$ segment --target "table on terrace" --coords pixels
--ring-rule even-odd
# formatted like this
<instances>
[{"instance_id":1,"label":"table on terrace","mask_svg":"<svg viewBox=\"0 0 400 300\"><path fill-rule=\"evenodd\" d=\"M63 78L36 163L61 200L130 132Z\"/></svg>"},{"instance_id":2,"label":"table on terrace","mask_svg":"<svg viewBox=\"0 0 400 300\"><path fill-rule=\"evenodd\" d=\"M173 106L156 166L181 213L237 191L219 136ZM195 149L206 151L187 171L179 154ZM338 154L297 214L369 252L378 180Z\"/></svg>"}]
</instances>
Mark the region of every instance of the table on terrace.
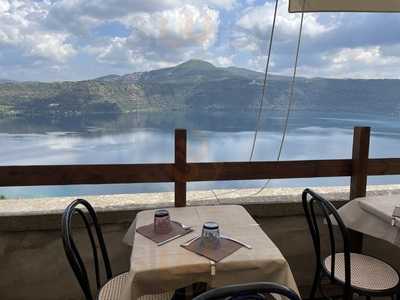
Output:
<instances>
[{"instance_id":1,"label":"table on terrace","mask_svg":"<svg viewBox=\"0 0 400 300\"><path fill-rule=\"evenodd\" d=\"M136 228L153 222L154 210L139 212L124 239L125 243L132 245L131 264L128 282L122 293L122 300L134 300L143 295L148 295L171 291L188 286L197 282L205 282L211 287L218 287L231 284L260 281L267 281L276 282L289 287L298 293L298 290L288 263L280 251L243 207L238 205L226 205L222 206L198 206L169 209L171 220L175 220L194 227L195 231L159 247L153 242L140 234L135 232ZM228 235L251 245L252 249L242 248L215 264L215 275L211 274L211 263L209 259L188 251L179 245L201 233L202 224L210 220L215 221L220 225L221 234Z\"/></svg>"},{"instance_id":2,"label":"table on terrace","mask_svg":"<svg viewBox=\"0 0 400 300\"><path fill-rule=\"evenodd\" d=\"M347 227L365 234L381 239L385 240L397 246L400 246L400 223L396 222L395 226L392 226L392 215L395 207L400 205L400 195L389 195L385 196L370 196L357 198L351 201L339 209L339 213Z\"/></svg>"}]
</instances>

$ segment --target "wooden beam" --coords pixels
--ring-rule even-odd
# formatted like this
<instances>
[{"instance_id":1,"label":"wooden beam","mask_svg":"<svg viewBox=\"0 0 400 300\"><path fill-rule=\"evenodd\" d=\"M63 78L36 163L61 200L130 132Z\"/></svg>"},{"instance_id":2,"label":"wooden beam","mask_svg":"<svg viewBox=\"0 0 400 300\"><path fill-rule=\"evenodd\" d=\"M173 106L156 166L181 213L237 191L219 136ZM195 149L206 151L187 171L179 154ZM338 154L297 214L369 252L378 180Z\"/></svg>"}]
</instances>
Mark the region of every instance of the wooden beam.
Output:
<instances>
[{"instance_id":1,"label":"wooden beam","mask_svg":"<svg viewBox=\"0 0 400 300\"><path fill-rule=\"evenodd\" d=\"M272 179L326 177L336 177L351 176L353 161L348 159L338 160L281 161L277 162L231 162L209 163L186 163L186 172L175 172L175 164L146 164L94 165L60 165L38 166L0 166L0 186L29 186L52 185L93 184L136 183L167 182L175 182L175 178L181 176L181 181L204 181L227 180L249 180L270 178ZM390 158L386 159L368 159L368 175L400 175L400 158Z\"/></svg>"},{"instance_id":2,"label":"wooden beam","mask_svg":"<svg viewBox=\"0 0 400 300\"><path fill-rule=\"evenodd\" d=\"M383 159L369 159L368 164L368 175L399 175L400 173L400 158L385 158Z\"/></svg>"},{"instance_id":3,"label":"wooden beam","mask_svg":"<svg viewBox=\"0 0 400 300\"><path fill-rule=\"evenodd\" d=\"M353 137L353 145L352 166L352 170L350 190L350 200L358 197L364 197L366 194L367 181L368 171L368 158L369 154L370 134L370 127L355 127Z\"/></svg>"},{"instance_id":4,"label":"wooden beam","mask_svg":"<svg viewBox=\"0 0 400 300\"><path fill-rule=\"evenodd\" d=\"M187 134L185 129L176 129L175 132L175 207L182 207L186 206L186 198L187 178L186 174L187 170Z\"/></svg>"},{"instance_id":5,"label":"wooden beam","mask_svg":"<svg viewBox=\"0 0 400 300\"><path fill-rule=\"evenodd\" d=\"M351 176L351 172L352 160L330 160L296 161L260 162L233 162L211 163L190 163L186 166L188 167L187 181L203 181L226 180L244 180L267 179L296 178L327 177L332 177Z\"/></svg>"},{"instance_id":6,"label":"wooden beam","mask_svg":"<svg viewBox=\"0 0 400 300\"><path fill-rule=\"evenodd\" d=\"M190 181L242 180L300 178L325 177L340 177L353 175L352 170L353 161L348 159L333 160L286 161L272 162L230 162L208 163L187 163L181 166L180 171L175 169L175 164L145 164L95 165L60 165L38 166L0 166L0 186L29 186L52 185L95 184L134 183L169 182L178 182L183 183ZM368 175L400 175L400 158L390 158L386 159L368 159ZM177 161L181 160L178 154Z\"/></svg>"},{"instance_id":7,"label":"wooden beam","mask_svg":"<svg viewBox=\"0 0 400 300\"><path fill-rule=\"evenodd\" d=\"M341 176L351 176L352 160L325 160L303 161L257 162L232 162L210 163L182 163L187 160L184 152L180 151L181 157L177 154L178 170L174 164L139 164L131 165L127 164L117 165L61 165L39 166L0 166L0 186L29 186L52 185L91 184L136 183L165 182L176 182L184 183L188 181L240 180L262 179L269 178L277 179L282 178L336 177Z\"/></svg>"},{"instance_id":8,"label":"wooden beam","mask_svg":"<svg viewBox=\"0 0 400 300\"><path fill-rule=\"evenodd\" d=\"M175 180L174 173L174 164L137 164L133 165L125 164L120 165L60 165L38 166L0 166L0 186L28 186L51 185L95 184L139 183L160 182L172 182Z\"/></svg>"}]
</instances>

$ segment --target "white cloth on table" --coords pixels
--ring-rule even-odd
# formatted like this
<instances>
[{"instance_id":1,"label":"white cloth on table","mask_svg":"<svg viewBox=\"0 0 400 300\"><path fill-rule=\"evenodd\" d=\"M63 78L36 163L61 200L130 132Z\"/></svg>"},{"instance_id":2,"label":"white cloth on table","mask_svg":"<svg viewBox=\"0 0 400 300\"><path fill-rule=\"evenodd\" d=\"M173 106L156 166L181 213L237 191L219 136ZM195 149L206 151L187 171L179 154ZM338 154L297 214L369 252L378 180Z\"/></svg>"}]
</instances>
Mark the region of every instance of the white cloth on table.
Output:
<instances>
[{"instance_id":1,"label":"white cloth on table","mask_svg":"<svg viewBox=\"0 0 400 300\"><path fill-rule=\"evenodd\" d=\"M160 293L188 286L196 282L206 282L212 287L218 287L231 284L260 281L270 281L279 283L289 287L298 292L290 267L280 251L243 207L236 205L225 205L223 206L198 206L169 209L171 219L193 227L195 231L185 236L170 242L162 246L157 246L154 242L135 232L136 228L153 222L154 211L143 211L139 213L129 229L124 239L127 244L132 245L131 266L127 285L122 294L122 300L134 300L143 295ZM235 238L251 245L253 249L242 248L219 262L215 265L216 275L211 275L212 265L208 259L182 248L180 244L200 234L203 223L208 221L214 221L218 223L222 234Z\"/></svg>"},{"instance_id":2,"label":"white cloth on table","mask_svg":"<svg viewBox=\"0 0 400 300\"><path fill-rule=\"evenodd\" d=\"M348 228L352 229L377 238L385 240L395 245L400 246L400 228L396 226L392 226L392 215L395 207L400 205L400 195L389 195L385 196L368 196L354 199L339 209L339 214Z\"/></svg>"}]
</instances>

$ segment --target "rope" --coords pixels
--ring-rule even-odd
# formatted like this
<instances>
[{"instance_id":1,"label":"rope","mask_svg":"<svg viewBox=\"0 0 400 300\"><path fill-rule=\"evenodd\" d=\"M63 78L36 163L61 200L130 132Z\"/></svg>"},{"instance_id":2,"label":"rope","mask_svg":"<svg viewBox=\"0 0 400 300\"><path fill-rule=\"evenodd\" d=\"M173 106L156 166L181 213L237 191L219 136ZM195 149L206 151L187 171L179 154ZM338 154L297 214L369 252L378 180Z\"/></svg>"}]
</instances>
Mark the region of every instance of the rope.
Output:
<instances>
[{"instance_id":1,"label":"rope","mask_svg":"<svg viewBox=\"0 0 400 300\"><path fill-rule=\"evenodd\" d=\"M267 60L265 70L263 85L262 92L260 100L260 104L257 113L255 133L254 134L249 161L252 161L255 149L257 139L260 126L265 97L267 85L267 80L269 71L270 59L272 51L272 47L276 24L276 20L279 0L276 0L275 3L273 20L271 29L269 42L267 54ZM214 190L211 191L218 203L219 199L216 194ZM227 195L235 192L236 190L227 192L220 195Z\"/></svg>"},{"instance_id":2,"label":"rope","mask_svg":"<svg viewBox=\"0 0 400 300\"><path fill-rule=\"evenodd\" d=\"M282 136L280 143L277 157L277 161L280 160L287 134L290 114L291 111L295 102L294 91L296 80L297 70L300 50L302 34L304 17L304 10L305 0L303 0L303 7L301 17L299 32L297 43L297 47L296 52L294 68L293 72L292 79L289 86L289 101L288 108L286 114L283 131ZM272 179L267 179L264 185L256 192L252 195L256 195L260 193L267 187L271 180Z\"/></svg>"},{"instance_id":3,"label":"rope","mask_svg":"<svg viewBox=\"0 0 400 300\"><path fill-rule=\"evenodd\" d=\"M304 19L304 12L305 0L303 0L301 18L296 51L295 62L291 81L289 87L288 95L289 97L288 108L286 113L282 136L279 147L277 158L276 160L279 161L281 157L288 130L288 126L290 114L295 102L294 91L296 80L297 72L300 50ZM272 24L270 40L268 51L268 55L264 77L264 81L263 86L259 109L257 115L257 119L255 132L252 145L250 157L249 161L251 161L253 157L257 138L260 126L262 112L267 84L267 80L272 49L273 35L274 35L276 20L278 4L279 0L276 0L274 12L273 24ZM262 192L268 185L271 179L267 179L264 185L256 192L248 195L249 196L253 196L258 194ZM211 190L214 196L218 203L220 199L217 196L214 190ZM232 194L235 190L221 194L222 195Z\"/></svg>"},{"instance_id":4,"label":"rope","mask_svg":"<svg viewBox=\"0 0 400 300\"><path fill-rule=\"evenodd\" d=\"M259 108L257 114L257 118L255 131L252 144L250 156L249 161L252 161L255 149L258 134L260 127L262 112L264 104L265 94L266 91L268 74L269 70L270 60L272 49L273 40L275 29L277 12L278 8L278 4L279 0L276 0L275 4L273 20L271 31L269 44L267 58L266 66L265 71L262 92Z\"/></svg>"}]
</instances>

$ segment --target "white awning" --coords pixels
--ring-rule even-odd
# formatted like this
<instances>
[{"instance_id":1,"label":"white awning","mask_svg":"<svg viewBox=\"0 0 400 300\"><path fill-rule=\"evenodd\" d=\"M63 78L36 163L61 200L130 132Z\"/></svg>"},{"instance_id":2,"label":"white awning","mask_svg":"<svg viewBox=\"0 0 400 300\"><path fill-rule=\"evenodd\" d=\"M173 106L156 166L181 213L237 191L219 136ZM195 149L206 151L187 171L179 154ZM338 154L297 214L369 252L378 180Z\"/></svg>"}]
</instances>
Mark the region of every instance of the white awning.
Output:
<instances>
[{"instance_id":1,"label":"white awning","mask_svg":"<svg viewBox=\"0 0 400 300\"><path fill-rule=\"evenodd\" d=\"M289 0L289 12L356 12L400 12L400 0ZM303 1L305 1L304 6L304 11L303 8Z\"/></svg>"}]
</instances>

